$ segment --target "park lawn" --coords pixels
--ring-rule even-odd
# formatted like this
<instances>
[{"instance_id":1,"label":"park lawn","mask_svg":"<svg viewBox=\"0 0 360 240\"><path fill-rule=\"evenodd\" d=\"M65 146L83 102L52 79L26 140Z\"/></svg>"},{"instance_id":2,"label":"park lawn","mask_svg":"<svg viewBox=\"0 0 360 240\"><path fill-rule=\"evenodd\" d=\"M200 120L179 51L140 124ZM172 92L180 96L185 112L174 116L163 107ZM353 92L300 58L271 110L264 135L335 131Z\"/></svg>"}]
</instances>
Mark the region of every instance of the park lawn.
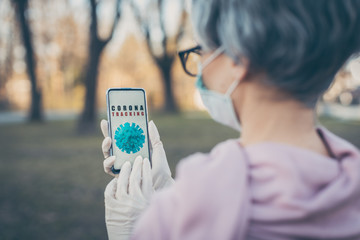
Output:
<instances>
[{"instance_id":1,"label":"park lawn","mask_svg":"<svg viewBox=\"0 0 360 240\"><path fill-rule=\"evenodd\" d=\"M99 128L96 134L85 136L78 136L75 131L75 121L57 121L40 124L26 124L0 125L0 181L1 185L0 204L0 239L106 239L104 216L103 190L111 178L103 172L102 163L103 158L100 147L103 138ZM159 115L151 116L157 125L164 145L173 174L175 173L175 167L179 160L188 155L198 151L207 152L217 143L228 138L234 138L238 135L227 127L223 127L201 114L184 114L182 115ZM360 146L360 122L342 122L331 119L322 119L322 123L335 133Z\"/></svg>"}]
</instances>

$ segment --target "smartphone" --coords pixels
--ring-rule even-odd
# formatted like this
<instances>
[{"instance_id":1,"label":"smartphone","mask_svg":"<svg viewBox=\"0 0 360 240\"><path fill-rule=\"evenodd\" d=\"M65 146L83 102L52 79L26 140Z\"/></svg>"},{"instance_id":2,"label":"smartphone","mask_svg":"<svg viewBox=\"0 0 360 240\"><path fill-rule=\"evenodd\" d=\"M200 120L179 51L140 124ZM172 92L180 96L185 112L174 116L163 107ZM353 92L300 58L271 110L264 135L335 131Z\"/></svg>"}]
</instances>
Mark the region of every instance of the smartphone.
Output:
<instances>
[{"instance_id":1,"label":"smartphone","mask_svg":"<svg viewBox=\"0 0 360 240\"><path fill-rule=\"evenodd\" d=\"M110 150L110 156L117 156L112 169L113 174L118 174L123 164L128 161L132 164L137 156L141 155L144 158L148 158L151 164L150 153L150 148L148 134L148 121L145 90L140 88L109 88L106 93L109 134L112 140L112 144Z\"/></svg>"}]
</instances>

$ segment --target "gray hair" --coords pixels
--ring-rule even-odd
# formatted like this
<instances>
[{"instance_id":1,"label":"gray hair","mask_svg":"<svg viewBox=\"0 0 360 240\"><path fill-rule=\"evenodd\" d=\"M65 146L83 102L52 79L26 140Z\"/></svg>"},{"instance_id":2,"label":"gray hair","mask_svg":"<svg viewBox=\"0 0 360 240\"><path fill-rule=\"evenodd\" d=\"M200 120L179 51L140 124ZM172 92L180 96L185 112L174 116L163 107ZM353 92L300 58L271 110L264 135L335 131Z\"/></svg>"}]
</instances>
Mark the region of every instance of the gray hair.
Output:
<instances>
[{"instance_id":1,"label":"gray hair","mask_svg":"<svg viewBox=\"0 0 360 240\"><path fill-rule=\"evenodd\" d=\"M335 75L349 57L360 50L360 0L192 0L192 21L196 37L205 51L210 51L222 46L226 48L225 53L240 64L242 56L249 60L249 73L265 73L267 77L262 83L276 87L310 108L314 107L319 97L330 85Z\"/></svg>"}]
</instances>

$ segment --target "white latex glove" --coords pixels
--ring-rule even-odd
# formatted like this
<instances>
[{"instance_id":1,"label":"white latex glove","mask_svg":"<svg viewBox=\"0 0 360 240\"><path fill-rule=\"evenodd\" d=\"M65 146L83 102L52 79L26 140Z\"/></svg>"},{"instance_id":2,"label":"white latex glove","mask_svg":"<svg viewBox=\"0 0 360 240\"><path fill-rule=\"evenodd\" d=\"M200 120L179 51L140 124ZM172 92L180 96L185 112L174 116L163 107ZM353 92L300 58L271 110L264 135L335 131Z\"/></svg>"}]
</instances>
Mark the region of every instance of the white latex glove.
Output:
<instances>
[{"instance_id":1,"label":"white latex glove","mask_svg":"<svg viewBox=\"0 0 360 240\"><path fill-rule=\"evenodd\" d=\"M150 121L148 125L149 129L149 135L150 141L152 148L152 153L151 157L152 163L152 170L151 168L153 186L155 190L158 190L168 186L172 185L174 181L171 176L171 172L169 167L164 149L157 129L153 121ZM111 144L111 139L108 135L108 123L106 120L102 120L100 125L103 134L105 138L102 143L102 149L105 159L103 163L104 169L105 172L115 177L111 170L115 160L115 156L110 156L110 152L109 152Z\"/></svg>"},{"instance_id":2,"label":"white latex glove","mask_svg":"<svg viewBox=\"0 0 360 240\"><path fill-rule=\"evenodd\" d=\"M171 185L174 183L174 179L171 176L171 172L168 163L165 151L156 126L153 121L150 121L148 125L149 125L149 136L152 148L152 153L151 157L152 161L152 177L154 189L157 190Z\"/></svg>"},{"instance_id":3,"label":"white latex glove","mask_svg":"<svg viewBox=\"0 0 360 240\"><path fill-rule=\"evenodd\" d=\"M136 221L148 205L153 191L150 163L148 159L143 160L141 156L138 156L135 160L132 171L130 162L124 163L118 177L113 179L107 186L104 193L105 201L105 217L108 236L109 240L118 240L129 239Z\"/></svg>"}]
</instances>

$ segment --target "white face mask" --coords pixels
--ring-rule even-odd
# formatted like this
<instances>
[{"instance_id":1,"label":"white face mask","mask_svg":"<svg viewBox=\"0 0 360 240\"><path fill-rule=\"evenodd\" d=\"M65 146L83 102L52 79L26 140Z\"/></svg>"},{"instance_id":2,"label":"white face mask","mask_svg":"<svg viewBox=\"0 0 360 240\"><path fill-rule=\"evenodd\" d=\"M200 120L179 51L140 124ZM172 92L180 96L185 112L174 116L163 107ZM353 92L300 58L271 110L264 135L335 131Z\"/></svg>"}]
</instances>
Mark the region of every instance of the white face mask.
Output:
<instances>
[{"instance_id":1,"label":"white face mask","mask_svg":"<svg viewBox=\"0 0 360 240\"><path fill-rule=\"evenodd\" d=\"M232 92L234 91L240 80L237 80L232 83L228 89L225 94L221 94L214 91L208 90L203 83L202 75L202 71L207 65L224 51L222 48L220 48L214 52L214 54L207 59L202 66L199 64L199 69L197 77L196 86L201 96L203 103L207 109L211 117L216 121L222 124L230 127L238 131L241 131L241 127L234 108L231 97Z\"/></svg>"}]
</instances>

